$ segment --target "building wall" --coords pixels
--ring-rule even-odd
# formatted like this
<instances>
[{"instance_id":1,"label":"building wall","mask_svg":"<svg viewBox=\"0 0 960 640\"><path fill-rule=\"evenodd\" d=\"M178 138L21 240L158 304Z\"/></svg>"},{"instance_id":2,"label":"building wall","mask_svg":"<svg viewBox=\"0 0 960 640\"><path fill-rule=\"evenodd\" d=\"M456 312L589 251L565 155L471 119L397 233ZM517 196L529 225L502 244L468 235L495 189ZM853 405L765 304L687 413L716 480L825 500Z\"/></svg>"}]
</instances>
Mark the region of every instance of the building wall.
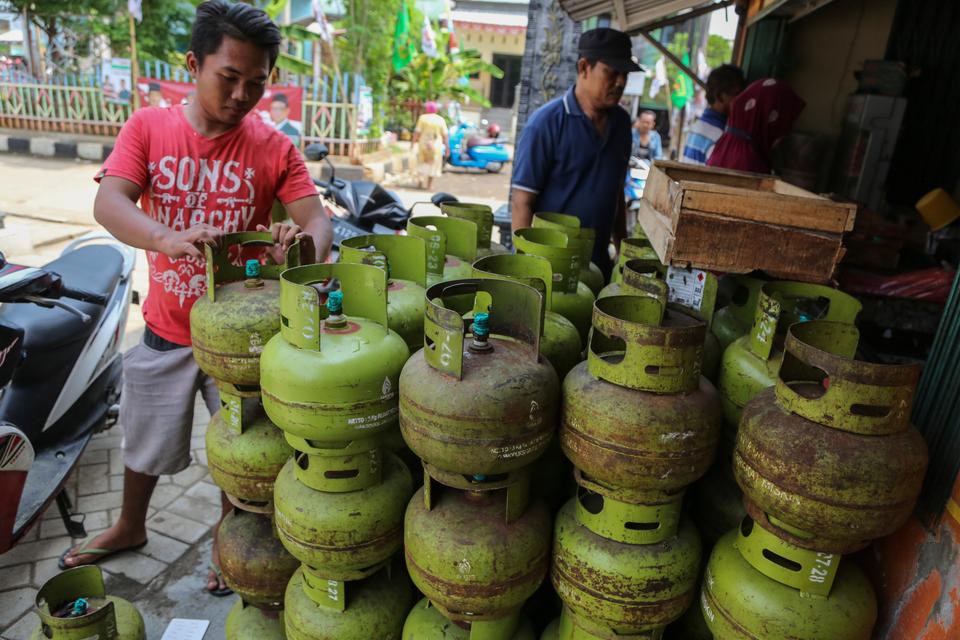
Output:
<instances>
[{"instance_id":1,"label":"building wall","mask_svg":"<svg viewBox=\"0 0 960 640\"><path fill-rule=\"evenodd\" d=\"M485 61L492 62L494 54L524 56L525 32L521 31L514 33L497 33L478 27L472 27L463 23L458 23L455 28L461 49L473 49L478 50ZM471 79L471 86L489 99L491 78L490 73L482 72L479 78Z\"/></svg>"},{"instance_id":2,"label":"building wall","mask_svg":"<svg viewBox=\"0 0 960 640\"><path fill-rule=\"evenodd\" d=\"M861 69L863 60L884 58L898 0L837 0L789 25L786 49L787 69L784 78L808 104L796 125L796 130L834 135L839 134L846 105L846 97L857 89L853 71Z\"/></svg>"}]
</instances>

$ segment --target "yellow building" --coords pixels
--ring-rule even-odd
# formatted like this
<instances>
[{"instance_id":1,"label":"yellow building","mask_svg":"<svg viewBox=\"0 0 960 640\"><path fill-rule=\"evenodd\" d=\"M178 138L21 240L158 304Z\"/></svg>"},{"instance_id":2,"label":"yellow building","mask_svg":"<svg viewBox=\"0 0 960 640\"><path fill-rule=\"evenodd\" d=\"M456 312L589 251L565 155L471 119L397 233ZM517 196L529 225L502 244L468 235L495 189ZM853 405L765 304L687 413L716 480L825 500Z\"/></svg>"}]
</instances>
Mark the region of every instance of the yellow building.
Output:
<instances>
[{"instance_id":1,"label":"yellow building","mask_svg":"<svg viewBox=\"0 0 960 640\"><path fill-rule=\"evenodd\" d=\"M485 72L470 78L470 85L490 101L491 107L486 110L475 104L463 105L464 114L469 120L482 118L497 122L505 129L509 129L512 117L517 85L520 81L521 67L526 35L528 2L512 0L483 0L477 1L459 0L452 14L455 32L461 49L473 49L480 52L484 60L497 66L504 71L504 77L498 79Z\"/></svg>"}]
</instances>

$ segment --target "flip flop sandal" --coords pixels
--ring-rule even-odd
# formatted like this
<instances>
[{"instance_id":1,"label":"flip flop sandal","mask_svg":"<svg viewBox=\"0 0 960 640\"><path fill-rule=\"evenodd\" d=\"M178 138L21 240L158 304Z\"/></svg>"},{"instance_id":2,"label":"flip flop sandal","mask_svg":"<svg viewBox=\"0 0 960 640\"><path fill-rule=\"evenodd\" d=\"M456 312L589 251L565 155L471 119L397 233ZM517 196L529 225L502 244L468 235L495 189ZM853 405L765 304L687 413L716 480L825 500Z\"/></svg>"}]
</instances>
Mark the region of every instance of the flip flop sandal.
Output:
<instances>
[{"instance_id":1,"label":"flip flop sandal","mask_svg":"<svg viewBox=\"0 0 960 640\"><path fill-rule=\"evenodd\" d=\"M147 545L146 539L143 543L118 549L112 549L88 547L83 543L74 555L70 552L76 547L72 546L67 548L60 556L58 562L58 567L62 570L66 570L72 568L91 564L95 564L108 557L122 552L139 550ZM70 555L77 556L90 555L97 556L94 561L82 564L67 565L66 560Z\"/></svg>"},{"instance_id":2,"label":"flip flop sandal","mask_svg":"<svg viewBox=\"0 0 960 640\"><path fill-rule=\"evenodd\" d=\"M228 596L234 593L231 588L224 586L223 588L207 589L208 593L213 596L218 598ZM213 562L209 562L209 569L215 573L219 584L219 582L223 580L221 567L217 566Z\"/></svg>"}]
</instances>

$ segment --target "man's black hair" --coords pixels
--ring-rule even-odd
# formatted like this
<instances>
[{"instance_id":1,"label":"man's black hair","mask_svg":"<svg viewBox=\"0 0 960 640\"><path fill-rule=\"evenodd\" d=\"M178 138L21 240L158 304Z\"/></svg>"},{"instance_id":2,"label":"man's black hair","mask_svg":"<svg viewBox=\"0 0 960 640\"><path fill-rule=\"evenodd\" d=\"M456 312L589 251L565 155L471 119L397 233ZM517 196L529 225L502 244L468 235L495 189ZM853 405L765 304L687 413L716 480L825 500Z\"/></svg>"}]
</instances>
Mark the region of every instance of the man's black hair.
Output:
<instances>
[{"instance_id":1,"label":"man's black hair","mask_svg":"<svg viewBox=\"0 0 960 640\"><path fill-rule=\"evenodd\" d=\"M722 94L728 94L735 95L741 92L746 85L744 74L740 68L731 64L724 64L711 71L707 79L706 86L706 100L708 105L712 105Z\"/></svg>"},{"instance_id":2,"label":"man's black hair","mask_svg":"<svg viewBox=\"0 0 960 640\"><path fill-rule=\"evenodd\" d=\"M281 103L289 108L289 101L287 95L280 93L275 93L271 98L271 103L276 102Z\"/></svg>"},{"instance_id":3,"label":"man's black hair","mask_svg":"<svg viewBox=\"0 0 960 640\"><path fill-rule=\"evenodd\" d=\"M642 117L646 115L651 115L654 119L655 123L657 119L657 115L655 111L646 109L640 111L637 115L636 119L638 120Z\"/></svg>"},{"instance_id":4,"label":"man's black hair","mask_svg":"<svg viewBox=\"0 0 960 640\"><path fill-rule=\"evenodd\" d=\"M269 55L269 66L272 71L278 56L281 39L280 30L264 11L243 3L230 3L223 0L208 0L198 5L192 29L190 49L196 57L198 65L202 65L204 58L218 50L225 36L241 41L249 42L266 49Z\"/></svg>"},{"instance_id":5,"label":"man's black hair","mask_svg":"<svg viewBox=\"0 0 960 640\"><path fill-rule=\"evenodd\" d=\"M148 92L159 91L161 91L161 85L158 83L154 82L150 82L148 85Z\"/></svg>"}]
</instances>

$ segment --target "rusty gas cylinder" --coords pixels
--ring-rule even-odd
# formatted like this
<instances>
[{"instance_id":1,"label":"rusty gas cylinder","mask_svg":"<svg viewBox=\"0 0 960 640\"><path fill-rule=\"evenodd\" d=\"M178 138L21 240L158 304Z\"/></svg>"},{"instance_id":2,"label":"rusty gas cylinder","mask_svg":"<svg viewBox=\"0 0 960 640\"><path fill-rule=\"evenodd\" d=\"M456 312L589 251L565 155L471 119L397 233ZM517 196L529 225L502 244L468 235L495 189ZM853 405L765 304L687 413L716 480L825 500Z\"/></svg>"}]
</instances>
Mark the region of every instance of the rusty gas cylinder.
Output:
<instances>
[{"instance_id":1,"label":"rusty gas cylinder","mask_svg":"<svg viewBox=\"0 0 960 640\"><path fill-rule=\"evenodd\" d=\"M400 375L400 424L403 437L415 454L424 461L427 473L451 486L470 489L470 480L510 474L527 466L542 454L555 430L559 383L553 366L538 355L543 298L535 289L514 281L494 279L470 279L447 282L428 289L425 324L426 347L409 359ZM474 311L470 333L465 328L464 314Z\"/></svg>"},{"instance_id":2,"label":"rusty gas cylinder","mask_svg":"<svg viewBox=\"0 0 960 640\"><path fill-rule=\"evenodd\" d=\"M587 361L574 368L564 381L561 438L565 455L590 479L606 486L636 490L675 492L683 489L706 472L712 462L720 432L720 410L718 392L700 373L699 361L706 329L705 323L677 310L665 315L662 302L654 298L627 295L607 297L596 301Z\"/></svg>"},{"instance_id":3,"label":"rusty gas cylinder","mask_svg":"<svg viewBox=\"0 0 960 640\"><path fill-rule=\"evenodd\" d=\"M533 594L546 576L550 549L550 516L545 507L537 501L512 507L510 501L519 499L515 489L464 491L441 486L427 479L425 485L410 501L405 515L404 546L408 570L417 588L449 619L473 624L501 620L517 613L525 600Z\"/></svg>"},{"instance_id":4,"label":"rusty gas cylinder","mask_svg":"<svg viewBox=\"0 0 960 640\"><path fill-rule=\"evenodd\" d=\"M221 410L212 416L205 435L208 468L214 483L218 485L237 508L260 513L272 513L274 482L280 470L293 453L281 430L276 427L263 412L259 399L235 396L226 396L221 399Z\"/></svg>"},{"instance_id":5,"label":"rusty gas cylinder","mask_svg":"<svg viewBox=\"0 0 960 640\"><path fill-rule=\"evenodd\" d=\"M588 620L603 634L595 637L610 638L633 634L660 633L665 626L679 618L695 597L699 574L701 547L696 528L684 517L674 528L675 533L652 544L635 544L623 540L632 539L633 533L616 510L610 512L608 517L586 518L603 505L596 494L582 493L561 510L556 519L551 579L565 606L575 615Z\"/></svg>"},{"instance_id":6,"label":"rusty gas cylinder","mask_svg":"<svg viewBox=\"0 0 960 640\"><path fill-rule=\"evenodd\" d=\"M855 327L842 323L818 321L792 325L787 334L783 363L778 372L775 388L760 393L745 409L734 456L734 475L747 496L781 530L780 535L799 547L845 554L864 547L870 540L893 533L907 520L919 494L928 460L926 444L917 429L910 424L910 409L920 369L912 365L881 365L854 360L859 336Z\"/></svg>"},{"instance_id":7,"label":"rusty gas cylinder","mask_svg":"<svg viewBox=\"0 0 960 640\"><path fill-rule=\"evenodd\" d=\"M299 565L299 561L288 553L277 537L271 519L264 515L233 510L221 521L218 532L218 544L220 563L226 584L246 603L263 609L278 610L283 608L283 595L290 578Z\"/></svg>"},{"instance_id":8,"label":"rusty gas cylinder","mask_svg":"<svg viewBox=\"0 0 960 640\"><path fill-rule=\"evenodd\" d=\"M400 563L393 563L366 578L350 584L349 594L343 590L343 583L313 578L301 568L296 571L288 584L285 596L284 624L287 640L400 640L405 618L413 603L413 590L409 579Z\"/></svg>"},{"instance_id":9,"label":"rusty gas cylinder","mask_svg":"<svg viewBox=\"0 0 960 640\"><path fill-rule=\"evenodd\" d=\"M238 600L229 612L225 624L225 634L226 640L285 640L282 611L265 611Z\"/></svg>"},{"instance_id":10,"label":"rusty gas cylinder","mask_svg":"<svg viewBox=\"0 0 960 640\"><path fill-rule=\"evenodd\" d=\"M530 623L519 614L507 617L500 620L483 622L479 621L473 623L453 621L445 617L427 598L423 598L411 611L406 620L403 630L403 640L536 640L536 636Z\"/></svg>"},{"instance_id":11,"label":"rusty gas cylinder","mask_svg":"<svg viewBox=\"0 0 960 640\"><path fill-rule=\"evenodd\" d=\"M266 232L225 233L218 248L206 246L206 295L199 298L190 311L191 342L195 360L202 371L222 384L220 389L248 395L256 393L260 378L259 358L264 346L280 329L280 294L279 275L284 269L299 265L300 253L299 243L295 242L288 251L286 264L280 265L262 265L258 259L247 260L244 266L236 266L233 261L247 248L273 244L271 234Z\"/></svg>"}]
</instances>

